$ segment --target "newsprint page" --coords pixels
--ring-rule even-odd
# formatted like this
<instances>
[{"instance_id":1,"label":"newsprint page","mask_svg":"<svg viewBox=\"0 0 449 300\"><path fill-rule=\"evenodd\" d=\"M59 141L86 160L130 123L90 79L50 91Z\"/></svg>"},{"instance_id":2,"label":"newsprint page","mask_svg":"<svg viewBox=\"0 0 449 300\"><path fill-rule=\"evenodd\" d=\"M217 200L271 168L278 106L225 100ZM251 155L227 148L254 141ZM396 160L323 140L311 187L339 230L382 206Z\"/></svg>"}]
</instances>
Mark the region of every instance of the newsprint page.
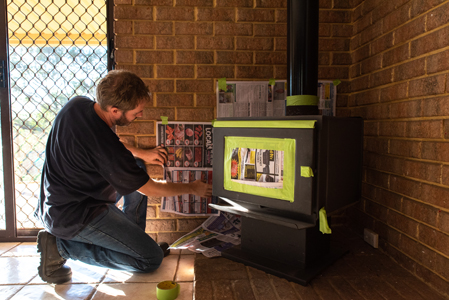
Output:
<instances>
[{"instance_id":1,"label":"newsprint page","mask_svg":"<svg viewBox=\"0 0 449 300\"><path fill-rule=\"evenodd\" d=\"M168 152L168 160L164 170L164 178L167 182L184 183L188 183L199 179L212 185L213 149L213 128L211 122L168 122L168 124L162 124L162 122L157 122L157 145L164 145ZM216 215L218 212L214 209L209 208L208 203L217 203L217 197L212 197L206 198L189 194L185 194L180 196L167 197L163 197L161 203L161 211L166 212L189 216L203 216Z\"/></svg>"}]
</instances>

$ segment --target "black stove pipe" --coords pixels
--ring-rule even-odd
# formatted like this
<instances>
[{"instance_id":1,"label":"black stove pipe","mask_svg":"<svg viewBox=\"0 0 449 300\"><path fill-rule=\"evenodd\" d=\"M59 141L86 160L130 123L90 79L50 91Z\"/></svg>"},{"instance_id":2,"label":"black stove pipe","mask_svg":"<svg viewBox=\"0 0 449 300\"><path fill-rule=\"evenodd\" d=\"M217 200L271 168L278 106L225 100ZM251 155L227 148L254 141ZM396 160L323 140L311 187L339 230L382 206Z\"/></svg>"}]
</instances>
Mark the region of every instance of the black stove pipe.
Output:
<instances>
[{"instance_id":1,"label":"black stove pipe","mask_svg":"<svg viewBox=\"0 0 449 300\"><path fill-rule=\"evenodd\" d=\"M287 78L288 90L288 96L301 95L310 95L317 96L318 72L318 42L319 38L318 34L319 18L319 0L288 0L288 15L287 42L288 46L287 51L288 74ZM307 97L306 101L292 102L287 101L286 115L311 115L318 114L318 105L311 105L310 101L311 97Z\"/></svg>"}]
</instances>

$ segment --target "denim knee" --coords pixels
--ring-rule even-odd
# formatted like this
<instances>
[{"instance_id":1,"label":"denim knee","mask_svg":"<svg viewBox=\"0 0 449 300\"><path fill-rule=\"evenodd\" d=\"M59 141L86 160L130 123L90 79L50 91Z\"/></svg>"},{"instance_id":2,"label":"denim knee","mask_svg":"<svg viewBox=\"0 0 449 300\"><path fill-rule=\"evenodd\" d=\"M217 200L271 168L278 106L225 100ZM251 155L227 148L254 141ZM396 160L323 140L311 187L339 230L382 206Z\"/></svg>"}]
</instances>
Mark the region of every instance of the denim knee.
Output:
<instances>
[{"instance_id":1,"label":"denim knee","mask_svg":"<svg viewBox=\"0 0 449 300\"><path fill-rule=\"evenodd\" d=\"M148 273L154 271L159 268L162 262L164 257L164 253L162 249L160 248L158 249L161 250L156 253L152 252L151 256L153 256L149 259L143 259L142 261L142 265L140 271L140 272L144 273Z\"/></svg>"}]
</instances>

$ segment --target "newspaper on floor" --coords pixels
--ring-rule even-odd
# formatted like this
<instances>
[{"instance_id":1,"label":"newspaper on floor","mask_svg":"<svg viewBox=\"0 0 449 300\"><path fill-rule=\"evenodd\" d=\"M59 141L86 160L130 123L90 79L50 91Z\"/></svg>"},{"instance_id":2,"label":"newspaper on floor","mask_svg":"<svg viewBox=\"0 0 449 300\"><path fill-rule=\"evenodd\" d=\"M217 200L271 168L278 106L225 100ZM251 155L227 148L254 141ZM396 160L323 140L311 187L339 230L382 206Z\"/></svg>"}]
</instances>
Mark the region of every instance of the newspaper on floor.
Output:
<instances>
[{"instance_id":1,"label":"newspaper on floor","mask_svg":"<svg viewBox=\"0 0 449 300\"><path fill-rule=\"evenodd\" d=\"M234 246L240 244L240 236L241 220L240 216L223 212L221 211L219 215L210 217L201 225L191 232L182 237L169 246L172 249L187 249L197 253L201 253L207 257L214 257L221 256L221 252Z\"/></svg>"}]
</instances>

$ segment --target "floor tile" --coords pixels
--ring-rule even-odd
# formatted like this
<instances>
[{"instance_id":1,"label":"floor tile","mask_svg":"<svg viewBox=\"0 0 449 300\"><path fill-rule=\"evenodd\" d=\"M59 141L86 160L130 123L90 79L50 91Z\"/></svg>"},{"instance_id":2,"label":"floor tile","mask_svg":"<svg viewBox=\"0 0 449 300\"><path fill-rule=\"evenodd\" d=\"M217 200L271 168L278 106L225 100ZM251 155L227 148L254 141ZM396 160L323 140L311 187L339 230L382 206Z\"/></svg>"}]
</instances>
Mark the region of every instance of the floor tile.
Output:
<instances>
[{"instance_id":1,"label":"floor tile","mask_svg":"<svg viewBox=\"0 0 449 300\"><path fill-rule=\"evenodd\" d=\"M193 255L181 255L176 274L175 282L184 282L188 281L192 282L194 279L194 262L195 256Z\"/></svg>"},{"instance_id":2,"label":"floor tile","mask_svg":"<svg viewBox=\"0 0 449 300\"><path fill-rule=\"evenodd\" d=\"M0 299L8 299L15 294L21 289L25 286L22 285L3 285L5 286L0 286Z\"/></svg>"},{"instance_id":3,"label":"floor tile","mask_svg":"<svg viewBox=\"0 0 449 300\"><path fill-rule=\"evenodd\" d=\"M38 268L40 257L0 257L0 270L2 270L0 273L0 284L25 284L37 275L37 266Z\"/></svg>"},{"instance_id":4,"label":"floor tile","mask_svg":"<svg viewBox=\"0 0 449 300\"><path fill-rule=\"evenodd\" d=\"M4 256L12 256L16 257L27 256L37 256L41 255L37 252L37 244L34 242L25 242L27 243L22 243L16 247L13 248L7 252L1 255Z\"/></svg>"},{"instance_id":5,"label":"floor tile","mask_svg":"<svg viewBox=\"0 0 449 300\"><path fill-rule=\"evenodd\" d=\"M110 283L106 284L104 283L99 285L95 294L92 300L96 300L111 299L111 298L118 299L146 300L156 300L156 289L157 283ZM192 300L193 296L193 283L180 283L180 294L176 300Z\"/></svg>"},{"instance_id":6,"label":"floor tile","mask_svg":"<svg viewBox=\"0 0 449 300\"><path fill-rule=\"evenodd\" d=\"M151 273L133 273L128 272L113 270L109 270L103 282L107 283L118 282L125 282L129 283L134 282L152 282L157 283L161 281L168 280L174 280L176 269L178 263L179 255L170 254L169 256L165 257L160 267L155 271Z\"/></svg>"},{"instance_id":7,"label":"floor tile","mask_svg":"<svg viewBox=\"0 0 449 300\"><path fill-rule=\"evenodd\" d=\"M108 270L107 268L92 266L79 261L69 260L65 264L72 269L72 280L67 284L74 283L100 283L105 276ZM45 282L37 275L29 284L44 284Z\"/></svg>"},{"instance_id":8,"label":"floor tile","mask_svg":"<svg viewBox=\"0 0 449 300\"><path fill-rule=\"evenodd\" d=\"M90 299L91 295L95 292L95 285L76 284L64 285L54 285L47 284L43 285L30 285L26 286L17 293L11 300L51 300L55 299L60 300L60 299L71 300L79 300Z\"/></svg>"},{"instance_id":9,"label":"floor tile","mask_svg":"<svg viewBox=\"0 0 449 300\"><path fill-rule=\"evenodd\" d=\"M0 243L0 255L4 255L2 254L4 253L16 246L20 244L16 242L9 242L7 243Z\"/></svg>"}]
</instances>

